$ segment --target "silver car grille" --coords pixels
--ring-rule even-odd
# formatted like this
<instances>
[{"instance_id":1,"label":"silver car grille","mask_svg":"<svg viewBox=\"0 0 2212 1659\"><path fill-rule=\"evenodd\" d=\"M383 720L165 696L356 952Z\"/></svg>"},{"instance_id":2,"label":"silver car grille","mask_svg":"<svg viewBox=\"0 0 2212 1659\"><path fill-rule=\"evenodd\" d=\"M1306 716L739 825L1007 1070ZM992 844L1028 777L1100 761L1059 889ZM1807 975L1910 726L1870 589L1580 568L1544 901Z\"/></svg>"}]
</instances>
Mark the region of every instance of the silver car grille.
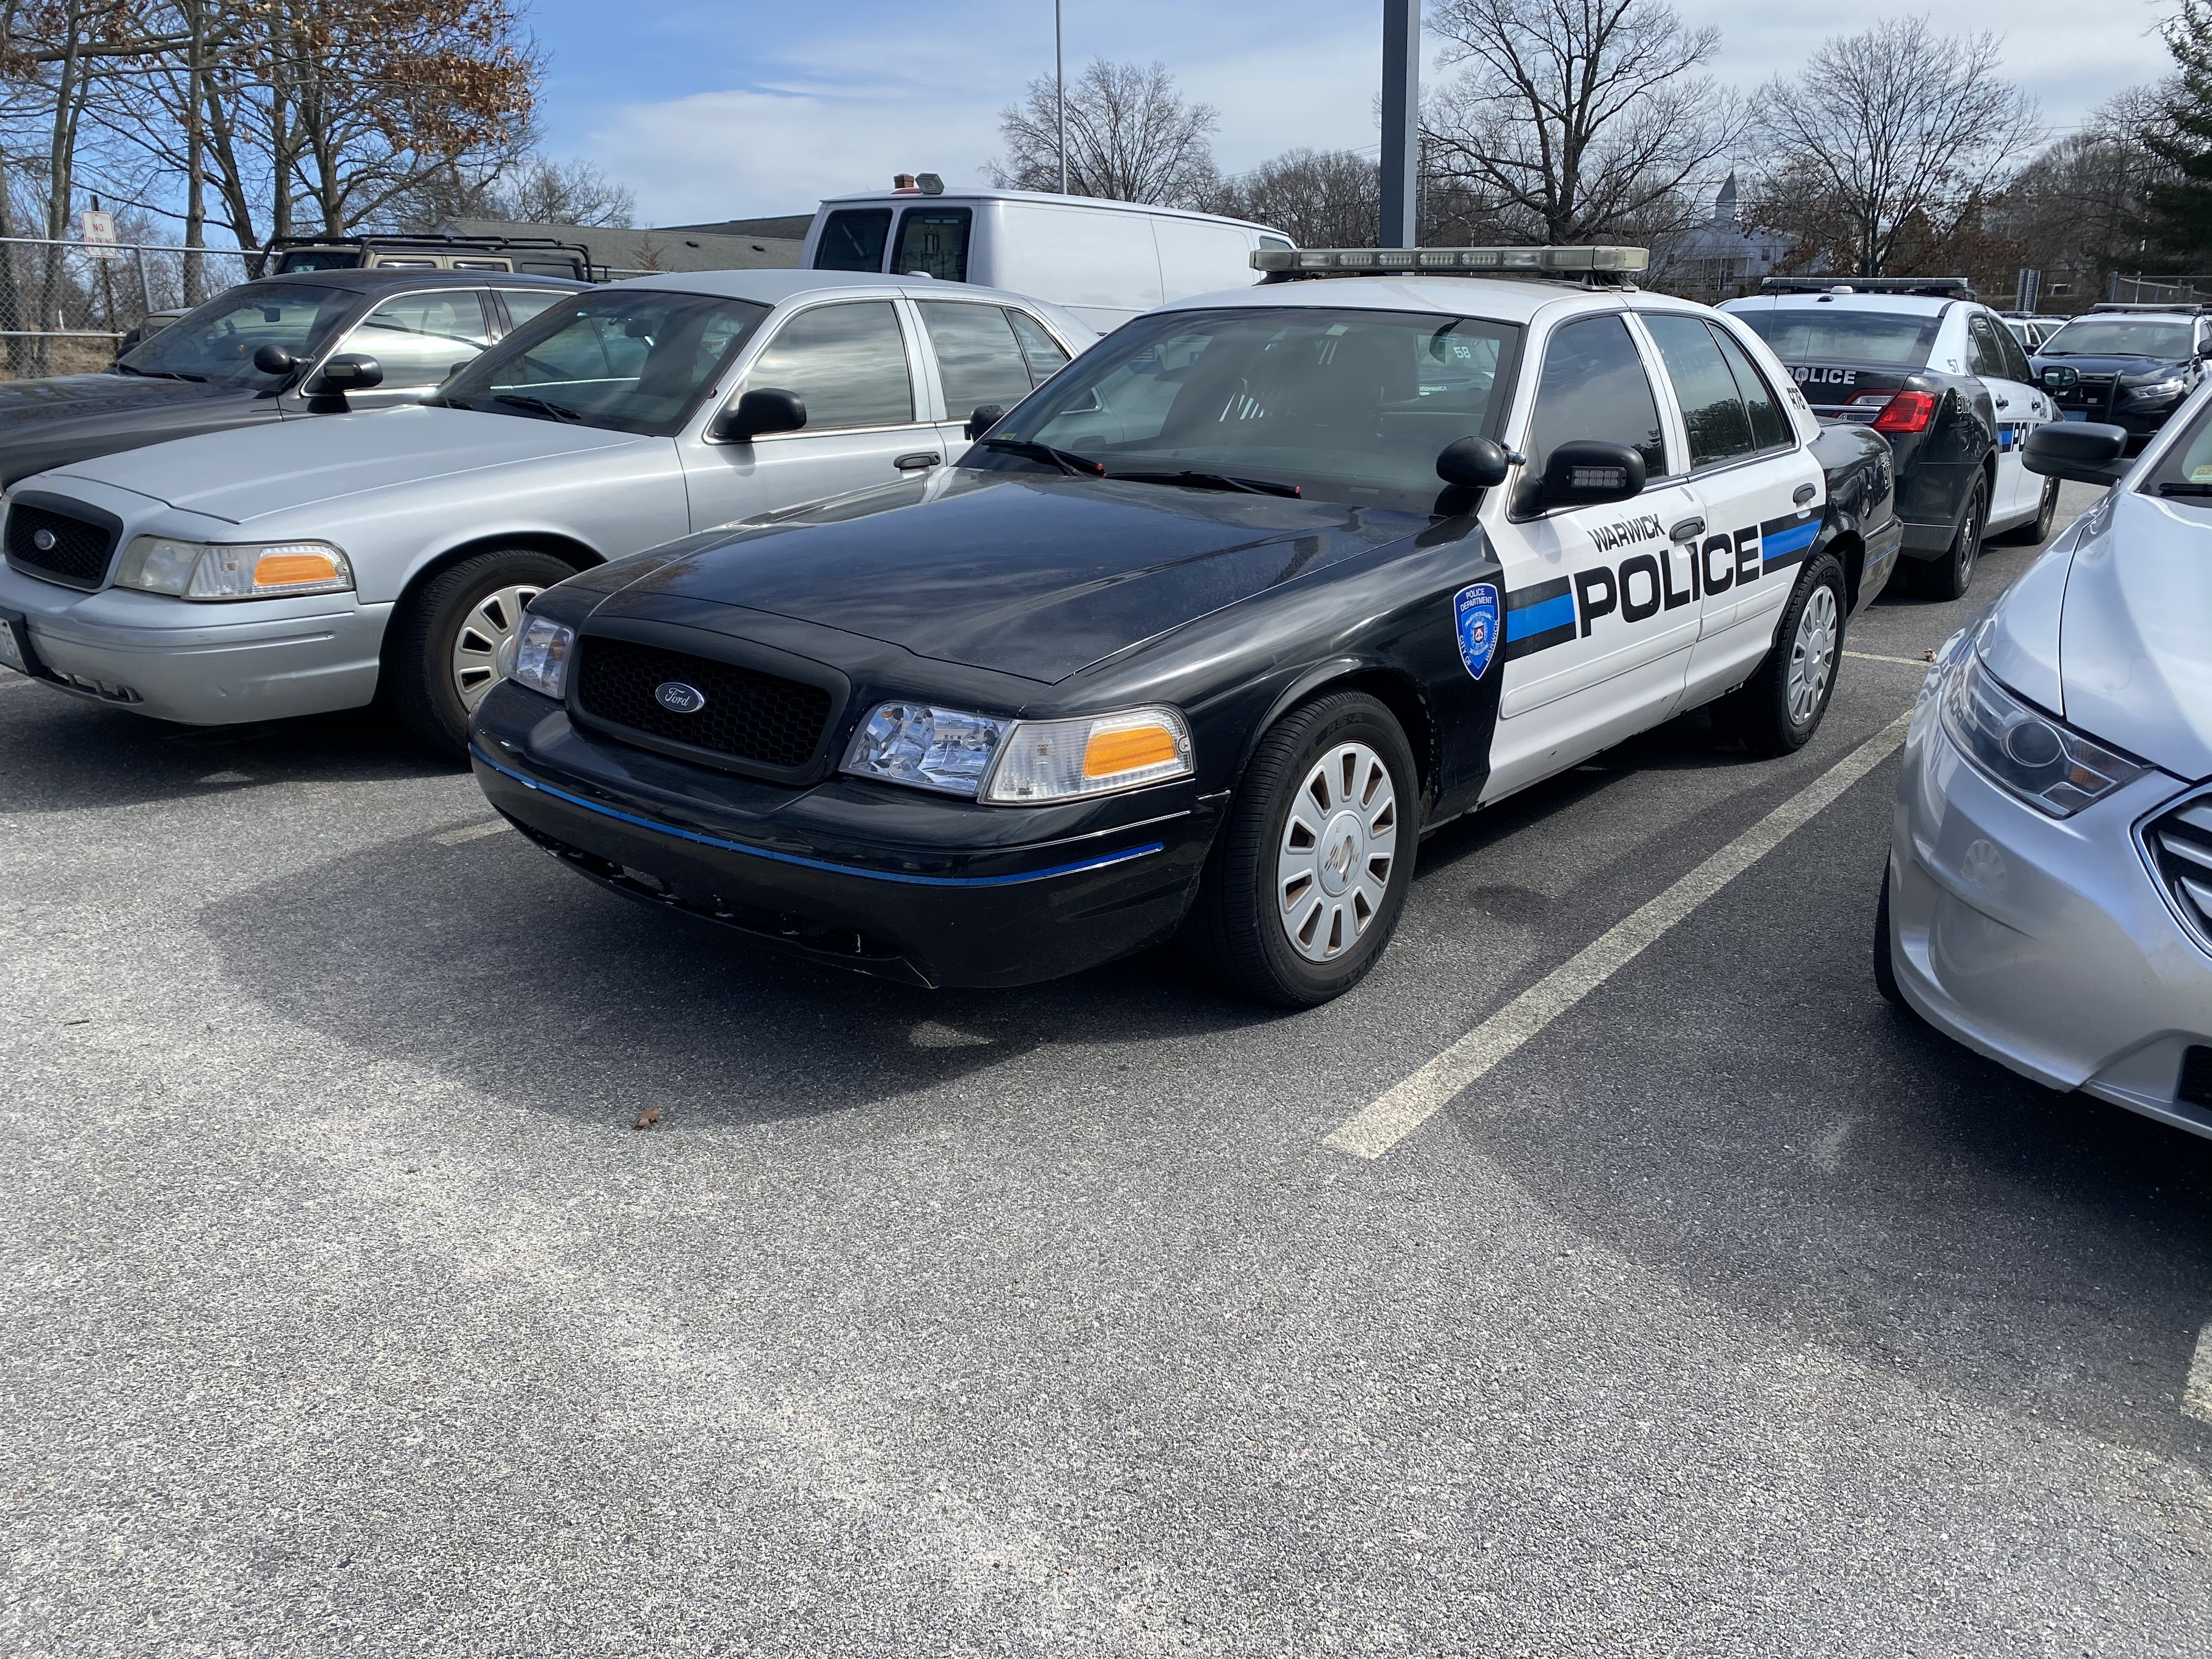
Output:
<instances>
[{"instance_id":1,"label":"silver car grille","mask_svg":"<svg viewBox=\"0 0 2212 1659\"><path fill-rule=\"evenodd\" d=\"M2212 794L2203 794L2151 822L2144 831L2144 848L2161 887L2180 921L2201 947L2212 953Z\"/></svg>"}]
</instances>

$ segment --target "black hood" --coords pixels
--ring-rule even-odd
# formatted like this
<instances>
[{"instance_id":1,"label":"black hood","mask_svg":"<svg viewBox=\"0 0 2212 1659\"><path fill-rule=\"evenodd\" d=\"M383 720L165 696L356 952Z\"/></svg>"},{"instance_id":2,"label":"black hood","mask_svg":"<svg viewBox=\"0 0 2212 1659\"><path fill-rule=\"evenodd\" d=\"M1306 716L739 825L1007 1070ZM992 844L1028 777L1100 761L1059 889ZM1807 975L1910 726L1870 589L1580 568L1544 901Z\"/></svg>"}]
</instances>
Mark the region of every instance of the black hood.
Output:
<instances>
[{"instance_id":1,"label":"black hood","mask_svg":"<svg viewBox=\"0 0 2212 1659\"><path fill-rule=\"evenodd\" d=\"M926 657L1053 684L1101 659L1280 584L1415 535L1431 521L1426 516L1316 501L1036 474L959 471L923 484L894 487L775 525L744 529L702 550L696 543L608 600L597 615L620 615L631 597L678 596L765 611L887 642Z\"/></svg>"},{"instance_id":2,"label":"black hood","mask_svg":"<svg viewBox=\"0 0 2212 1659\"><path fill-rule=\"evenodd\" d=\"M215 398L234 398L254 395L236 387L161 378L102 373L0 383L0 440L29 425L44 430L61 422L96 420L119 415L131 416Z\"/></svg>"},{"instance_id":3,"label":"black hood","mask_svg":"<svg viewBox=\"0 0 2212 1659\"><path fill-rule=\"evenodd\" d=\"M0 487L9 487L32 474L118 451L276 416L275 404L246 388L163 378L104 373L0 384Z\"/></svg>"}]
</instances>

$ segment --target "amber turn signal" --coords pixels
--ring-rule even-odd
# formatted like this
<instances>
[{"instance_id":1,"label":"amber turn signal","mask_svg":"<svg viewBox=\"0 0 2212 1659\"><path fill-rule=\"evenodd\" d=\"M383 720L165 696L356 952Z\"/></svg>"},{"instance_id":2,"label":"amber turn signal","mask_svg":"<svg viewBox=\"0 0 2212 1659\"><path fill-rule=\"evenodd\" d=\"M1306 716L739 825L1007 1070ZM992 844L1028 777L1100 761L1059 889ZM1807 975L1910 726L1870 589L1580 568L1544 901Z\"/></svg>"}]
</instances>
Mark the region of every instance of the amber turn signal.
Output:
<instances>
[{"instance_id":1,"label":"amber turn signal","mask_svg":"<svg viewBox=\"0 0 2212 1659\"><path fill-rule=\"evenodd\" d=\"M1085 747L1083 772L1087 779L1106 778L1146 767L1174 763L1180 753L1176 734L1163 725L1148 725L1131 728L1096 732L1090 737Z\"/></svg>"}]
</instances>

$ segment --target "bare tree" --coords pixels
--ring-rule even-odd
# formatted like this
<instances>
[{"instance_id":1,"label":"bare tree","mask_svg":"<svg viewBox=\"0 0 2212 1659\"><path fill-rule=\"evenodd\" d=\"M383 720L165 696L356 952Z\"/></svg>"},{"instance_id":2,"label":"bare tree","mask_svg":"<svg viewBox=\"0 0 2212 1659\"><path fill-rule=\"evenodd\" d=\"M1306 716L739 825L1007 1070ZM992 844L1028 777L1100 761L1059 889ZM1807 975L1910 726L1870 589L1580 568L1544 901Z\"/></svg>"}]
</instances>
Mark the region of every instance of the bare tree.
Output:
<instances>
[{"instance_id":1,"label":"bare tree","mask_svg":"<svg viewBox=\"0 0 2212 1659\"><path fill-rule=\"evenodd\" d=\"M479 178L441 173L396 204L388 216L400 228L431 229L449 218L469 218L625 228L633 225L635 208L635 192L586 161L556 161L532 152Z\"/></svg>"},{"instance_id":2,"label":"bare tree","mask_svg":"<svg viewBox=\"0 0 2212 1659\"><path fill-rule=\"evenodd\" d=\"M1381 175L1376 161L1352 152L1321 152L1295 148L1224 184L1215 204L1215 211L1273 226L1304 246L1373 246L1378 232Z\"/></svg>"},{"instance_id":3,"label":"bare tree","mask_svg":"<svg viewBox=\"0 0 2212 1659\"><path fill-rule=\"evenodd\" d=\"M1116 64L1095 59L1066 89L1068 189L1072 194L1172 206L1202 207L1213 199L1218 186L1208 137L1218 126L1218 112L1208 104L1184 104L1164 64ZM1049 77L1030 82L1024 101L1001 112L1000 126L1007 157L988 165L994 182L1002 187L1057 191L1060 160L1054 83Z\"/></svg>"},{"instance_id":4,"label":"bare tree","mask_svg":"<svg viewBox=\"0 0 2212 1659\"><path fill-rule=\"evenodd\" d=\"M1879 276L1905 244L1946 234L1983 205L2039 129L2033 102L2001 75L1996 36L1938 36L1923 18L1888 20L1860 34L1830 39L1815 52L1799 78L1774 80L1761 91L1756 136L1771 179L1786 187L1765 191L1768 214L1788 217L1792 199L1804 218L1840 226L1837 252L1855 275Z\"/></svg>"},{"instance_id":5,"label":"bare tree","mask_svg":"<svg viewBox=\"0 0 2212 1659\"><path fill-rule=\"evenodd\" d=\"M1648 235L1686 211L1742 131L1741 101L1698 72L1718 49L1717 29L1688 29L1665 0L1443 0L1430 14L1428 28L1446 43L1443 60L1463 72L1431 98L1423 117L1429 173L1456 203L1456 216L1555 244L1583 242L1628 230Z\"/></svg>"}]
</instances>

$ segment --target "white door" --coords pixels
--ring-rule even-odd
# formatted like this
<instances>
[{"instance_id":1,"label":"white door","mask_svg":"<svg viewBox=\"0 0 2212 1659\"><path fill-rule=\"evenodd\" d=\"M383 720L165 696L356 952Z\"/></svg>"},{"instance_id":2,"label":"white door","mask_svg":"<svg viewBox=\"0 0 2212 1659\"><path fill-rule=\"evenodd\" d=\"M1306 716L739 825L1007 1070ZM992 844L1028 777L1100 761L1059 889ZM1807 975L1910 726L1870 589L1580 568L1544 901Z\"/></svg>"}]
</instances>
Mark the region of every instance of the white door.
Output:
<instances>
[{"instance_id":1,"label":"white door","mask_svg":"<svg viewBox=\"0 0 2212 1659\"><path fill-rule=\"evenodd\" d=\"M1639 317L1657 350L1682 418L1702 528L1681 545L1696 555L1691 581L1698 596L1699 629L1685 684L1684 707L1694 706L1730 690L1750 674L1769 647L1777 619L1822 520L1825 472L1801 440L1780 394L1728 326L1688 313L1648 312Z\"/></svg>"},{"instance_id":2,"label":"white door","mask_svg":"<svg viewBox=\"0 0 2212 1659\"><path fill-rule=\"evenodd\" d=\"M764 342L722 406L733 405L747 390L776 388L795 392L805 405L807 422L800 430L729 441L690 441L683 450L692 528L697 532L915 476L944 462L945 447L917 383L916 366L896 305L891 301L836 301L795 312Z\"/></svg>"},{"instance_id":3,"label":"white door","mask_svg":"<svg viewBox=\"0 0 2212 1659\"><path fill-rule=\"evenodd\" d=\"M1668 441L1645 360L1623 316L1613 313L1573 319L1551 331L1526 433L1517 442L1528 459L1515 489L1492 492L1481 517L1504 573L1504 681L1486 800L1510 793L1666 718L1679 703L1699 623L1688 550L1672 543L1672 530L1698 514L1676 441ZM1550 451L1576 438L1620 442L1643 453L1650 481L1638 497L1600 506L1547 507L1540 484Z\"/></svg>"},{"instance_id":4,"label":"white door","mask_svg":"<svg viewBox=\"0 0 2212 1659\"><path fill-rule=\"evenodd\" d=\"M1990 394L1996 428L1996 483L1989 513L1989 524L1997 527L2030 515L2039 500L2043 479L2025 471L2022 453L2026 431L2033 425L2033 407L2041 396L2021 377L2015 380L2006 345L2018 346L1999 321L1987 313L1973 312L1967 318L1969 371L1983 380Z\"/></svg>"}]
</instances>

